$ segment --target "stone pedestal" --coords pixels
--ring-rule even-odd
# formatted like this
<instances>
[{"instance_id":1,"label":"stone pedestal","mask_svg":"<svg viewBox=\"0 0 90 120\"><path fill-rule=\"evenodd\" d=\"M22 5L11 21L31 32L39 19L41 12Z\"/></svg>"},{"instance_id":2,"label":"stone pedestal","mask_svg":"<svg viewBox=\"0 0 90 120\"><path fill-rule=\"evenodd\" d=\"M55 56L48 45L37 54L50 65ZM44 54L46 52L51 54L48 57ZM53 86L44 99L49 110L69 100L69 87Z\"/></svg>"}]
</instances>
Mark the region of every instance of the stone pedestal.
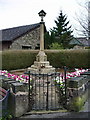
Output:
<instances>
[{"instance_id":1,"label":"stone pedestal","mask_svg":"<svg viewBox=\"0 0 90 120\"><path fill-rule=\"evenodd\" d=\"M79 112L80 111L87 100L88 98L88 81L87 76L83 75L80 75L82 76L72 78L67 80L67 99L68 97L67 106L68 110L76 112Z\"/></svg>"},{"instance_id":2,"label":"stone pedestal","mask_svg":"<svg viewBox=\"0 0 90 120\"><path fill-rule=\"evenodd\" d=\"M10 93L8 107L9 112L15 117L19 117L26 113L27 113L28 109L28 92L22 92L20 91L15 94L13 93Z\"/></svg>"},{"instance_id":3,"label":"stone pedestal","mask_svg":"<svg viewBox=\"0 0 90 120\"><path fill-rule=\"evenodd\" d=\"M47 56L44 51L39 51L38 55L36 57L36 61L34 61L34 65L33 65L27 69L29 70L27 71L31 71L31 73L39 73L44 74L51 73L55 72L55 68L53 68L50 64L48 60L47 62Z\"/></svg>"}]
</instances>

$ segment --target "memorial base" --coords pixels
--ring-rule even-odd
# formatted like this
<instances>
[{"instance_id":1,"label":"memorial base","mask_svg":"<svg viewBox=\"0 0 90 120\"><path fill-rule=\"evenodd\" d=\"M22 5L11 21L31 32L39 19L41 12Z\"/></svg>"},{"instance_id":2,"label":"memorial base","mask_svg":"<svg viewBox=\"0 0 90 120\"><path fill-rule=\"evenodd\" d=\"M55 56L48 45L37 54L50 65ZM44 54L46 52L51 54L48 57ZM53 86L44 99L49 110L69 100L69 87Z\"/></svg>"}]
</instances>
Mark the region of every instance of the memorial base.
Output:
<instances>
[{"instance_id":1,"label":"memorial base","mask_svg":"<svg viewBox=\"0 0 90 120\"><path fill-rule=\"evenodd\" d=\"M38 55L36 57L36 61L34 61L34 65L32 65L32 66L28 68L28 72L29 71L32 73L37 73L44 74L51 73L55 72L55 68L50 65L49 61L47 61L47 56L44 51L39 51Z\"/></svg>"}]
</instances>

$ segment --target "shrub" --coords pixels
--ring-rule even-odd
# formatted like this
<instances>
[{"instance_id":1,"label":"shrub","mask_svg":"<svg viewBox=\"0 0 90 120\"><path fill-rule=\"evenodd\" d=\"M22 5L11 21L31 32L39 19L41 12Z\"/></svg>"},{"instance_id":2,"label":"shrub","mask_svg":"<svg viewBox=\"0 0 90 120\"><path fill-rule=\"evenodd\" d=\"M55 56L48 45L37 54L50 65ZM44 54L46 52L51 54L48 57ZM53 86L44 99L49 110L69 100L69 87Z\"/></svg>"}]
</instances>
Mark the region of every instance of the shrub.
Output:
<instances>
[{"instance_id":1,"label":"shrub","mask_svg":"<svg viewBox=\"0 0 90 120\"><path fill-rule=\"evenodd\" d=\"M13 69L20 69L25 68L31 66L31 64L33 64L34 59L35 61L35 54L36 56L35 52L34 55L32 52L28 51L3 51L2 54L2 69L12 70Z\"/></svg>"},{"instance_id":2,"label":"shrub","mask_svg":"<svg viewBox=\"0 0 90 120\"><path fill-rule=\"evenodd\" d=\"M90 47L88 46L86 47L84 48L86 49L90 49Z\"/></svg>"},{"instance_id":3,"label":"shrub","mask_svg":"<svg viewBox=\"0 0 90 120\"><path fill-rule=\"evenodd\" d=\"M44 51L46 52L48 60L49 60L51 65L56 68L59 68L63 66L66 66L70 68L90 68L90 50L48 50ZM33 64L36 59L36 54L37 56L38 51L34 50L35 51L28 50L12 51L8 50L10 51L3 51L2 54L2 69L12 70L13 68L13 70L16 69L20 69L29 67ZM1 55L1 51L0 53Z\"/></svg>"},{"instance_id":4,"label":"shrub","mask_svg":"<svg viewBox=\"0 0 90 120\"><path fill-rule=\"evenodd\" d=\"M56 42L54 43L53 43L48 47L51 49L63 49L63 48L62 44L60 44Z\"/></svg>"},{"instance_id":5,"label":"shrub","mask_svg":"<svg viewBox=\"0 0 90 120\"><path fill-rule=\"evenodd\" d=\"M55 67L59 67L66 66L70 68L76 68L74 67L79 68L89 68L90 66L90 50L60 50L62 51L52 52L47 53L48 57L48 59L53 66Z\"/></svg>"}]
</instances>

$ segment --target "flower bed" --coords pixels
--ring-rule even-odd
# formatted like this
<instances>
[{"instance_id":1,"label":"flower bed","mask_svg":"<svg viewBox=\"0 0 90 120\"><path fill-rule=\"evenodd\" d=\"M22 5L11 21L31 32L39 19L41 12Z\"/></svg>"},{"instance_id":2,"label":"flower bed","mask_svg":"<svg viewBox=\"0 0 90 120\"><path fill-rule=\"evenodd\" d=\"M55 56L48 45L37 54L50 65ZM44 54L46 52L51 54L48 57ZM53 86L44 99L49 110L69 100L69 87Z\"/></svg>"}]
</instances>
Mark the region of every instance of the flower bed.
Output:
<instances>
[{"instance_id":1,"label":"flower bed","mask_svg":"<svg viewBox=\"0 0 90 120\"><path fill-rule=\"evenodd\" d=\"M89 70L87 69L78 69L76 67L74 72L67 72L66 75L66 79L74 78L75 77L79 77L81 73L87 72ZM61 72L60 77L56 77L56 79L55 79L58 84L60 82L61 83L65 82L64 73L62 73Z\"/></svg>"},{"instance_id":2,"label":"flower bed","mask_svg":"<svg viewBox=\"0 0 90 120\"><path fill-rule=\"evenodd\" d=\"M65 100L65 82L64 73L60 73L59 76L55 76L54 79L52 78L56 83L57 87L57 90L61 91L60 92L59 96L60 94L60 101L64 106ZM9 73L7 70L0 70L0 75L4 76L9 79L13 79L22 83L19 84L25 83L27 83L28 86L29 76L27 75L23 75L25 74L19 75L17 75ZM66 79L74 78L75 77L79 77L81 73L87 72L89 70L87 69L76 69L76 67L74 72L69 72L67 71L66 75ZM78 110L76 109L77 108L78 104L77 106L76 103L74 101L74 104L75 104L75 105L74 105L71 105L71 103L73 103L72 99L73 98L75 98L75 100L79 100L77 99L81 96L78 94L77 95L79 96L74 97L72 97L71 100L72 101L70 101L68 106L71 106L71 109L73 106L73 110L74 109ZM75 92L70 91L73 93L70 93L74 96L74 92L75 94L80 92L78 91L80 90L77 91L74 87L73 90ZM19 88L17 89L18 86L14 86L14 87L16 91L15 93L20 90L21 90L21 85L19 90ZM22 86L22 92L24 90ZM31 85L30 88L33 88ZM25 89L29 90L27 88L24 89L27 90ZM82 80L81 78L80 83ZM33 81L33 76L32 79ZM68 91L69 93L69 88ZM26 84L25 85L26 88ZM85 101L84 99L83 101ZM75 107L75 106L76 105L76 108Z\"/></svg>"},{"instance_id":3,"label":"flower bed","mask_svg":"<svg viewBox=\"0 0 90 120\"><path fill-rule=\"evenodd\" d=\"M2 75L8 78L13 79L20 82L27 83L28 83L29 77L28 75L24 75L24 74L21 75L17 75L9 73L7 70L0 70L0 75ZM66 75L66 79L70 79L71 78L80 76L80 74L88 71L88 69L76 69L76 67L74 72L67 72ZM61 84L62 86L65 81L64 78L64 74L62 73L61 72L60 76L56 77L55 80L56 82Z\"/></svg>"},{"instance_id":4,"label":"flower bed","mask_svg":"<svg viewBox=\"0 0 90 120\"><path fill-rule=\"evenodd\" d=\"M2 75L8 78L13 79L20 82L27 83L28 83L29 77L28 75L23 75L25 74L19 75L17 75L9 73L7 70L0 70L0 75ZM66 80L67 79L80 76L80 74L88 71L88 69L76 69L75 67L75 72L67 72L66 76ZM59 82L62 83L64 82L64 75L62 72L60 75L60 79L59 77L56 78L56 82L59 83Z\"/></svg>"},{"instance_id":5,"label":"flower bed","mask_svg":"<svg viewBox=\"0 0 90 120\"><path fill-rule=\"evenodd\" d=\"M25 74L19 75L17 75L9 73L7 70L2 70L4 71L0 70L0 75L2 75L8 78L13 79L20 82L27 83L28 83L29 77L28 75L23 75Z\"/></svg>"}]
</instances>

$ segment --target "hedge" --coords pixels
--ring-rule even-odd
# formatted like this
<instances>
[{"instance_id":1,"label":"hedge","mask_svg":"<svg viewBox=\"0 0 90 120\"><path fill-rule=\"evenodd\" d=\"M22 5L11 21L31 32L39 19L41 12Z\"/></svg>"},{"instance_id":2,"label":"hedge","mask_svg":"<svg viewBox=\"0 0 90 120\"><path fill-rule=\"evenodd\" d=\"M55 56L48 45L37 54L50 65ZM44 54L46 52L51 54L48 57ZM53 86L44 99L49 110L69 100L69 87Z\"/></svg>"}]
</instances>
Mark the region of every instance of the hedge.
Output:
<instances>
[{"instance_id":1,"label":"hedge","mask_svg":"<svg viewBox=\"0 0 90 120\"><path fill-rule=\"evenodd\" d=\"M90 50L83 49L81 50L45 50L46 53L48 57L48 61L49 60L51 65L56 68L59 68L63 66L66 66L70 68L90 68ZM21 69L29 67L33 64L36 59L36 56L38 52L39 51L33 50L34 51L30 50L20 50L12 51L8 50L10 51L2 51L2 53L0 51L0 54L2 54L2 65L2 69L10 70Z\"/></svg>"},{"instance_id":2,"label":"hedge","mask_svg":"<svg viewBox=\"0 0 90 120\"><path fill-rule=\"evenodd\" d=\"M52 53L47 53L48 55L48 59L53 66L59 68L57 67L66 66L70 68L76 68L74 67L79 68L90 68L90 50L61 50L61 51L54 53L56 52Z\"/></svg>"},{"instance_id":3,"label":"hedge","mask_svg":"<svg viewBox=\"0 0 90 120\"><path fill-rule=\"evenodd\" d=\"M33 64L34 59L35 61L35 54L36 56L35 52L34 55L32 52L28 51L3 51L2 54L2 69L11 70L20 69L25 68L31 66L31 64Z\"/></svg>"}]
</instances>

